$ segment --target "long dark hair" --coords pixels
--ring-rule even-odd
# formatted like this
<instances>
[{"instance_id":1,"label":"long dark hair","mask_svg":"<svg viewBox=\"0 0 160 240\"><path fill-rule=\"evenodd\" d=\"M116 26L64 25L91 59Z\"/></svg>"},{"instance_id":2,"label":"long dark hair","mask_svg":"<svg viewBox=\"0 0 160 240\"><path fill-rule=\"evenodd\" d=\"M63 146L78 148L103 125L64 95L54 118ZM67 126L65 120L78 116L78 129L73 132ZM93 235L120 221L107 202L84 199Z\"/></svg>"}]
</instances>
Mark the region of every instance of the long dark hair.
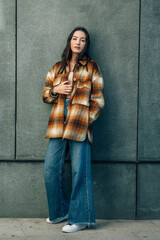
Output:
<instances>
[{"instance_id":1,"label":"long dark hair","mask_svg":"<svg viewBox=\"0 0 160 240\"><path fill-rule=\"evenodd\" d=\"M87 69L87 65L90 59L90 57L88 53L88 51L90 44L90 37L88 31L83 27L77 27L73 29L71 33L70 33L68 37L66 46L62 54L61 59L61 66L58 72L59 73L63 73L64 69L66 73L66 69L67 61L70 60L71 60L72 54L71 48L70 46L70 42L75 31L83 31L85 33L86 37L86 44L84 48L80 54L78 55L76 63L77 63L85 57L86 57L86 65L85 65Z\"/></svg>"}]
</instances>

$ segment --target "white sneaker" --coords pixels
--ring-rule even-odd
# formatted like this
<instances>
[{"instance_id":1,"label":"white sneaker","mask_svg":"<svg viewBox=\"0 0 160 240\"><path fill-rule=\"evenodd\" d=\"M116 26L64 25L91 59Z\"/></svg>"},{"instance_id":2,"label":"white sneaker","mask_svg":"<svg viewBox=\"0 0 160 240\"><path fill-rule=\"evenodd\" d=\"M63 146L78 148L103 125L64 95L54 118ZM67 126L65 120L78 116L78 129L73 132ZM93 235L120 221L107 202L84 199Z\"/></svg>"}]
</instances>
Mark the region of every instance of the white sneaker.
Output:
<instances>
[{"instance_id":1,"label":"white sneaker","mask_svg":"<svg viewBox=\"0 0 160 240\"><path fill-rule=\"evenodd\" d=\"M62 221L67 219L68 217L68 213L66 216L58 218L54 220L50 220L49 217L46 219L46 223L52 224L61 222Z\"/></svg>"},{"instance_id":2,"label":"white sneaker","mask_svg":"<svg viewBox=\"0 0 160 240\"><path fill-rule=\"evenodd\" d=\"M87 228L87 224L73 224L69 223L63 227L62 230L64 232L68 232L69 233L74 232Z\"/></svg>"}]
</instances>

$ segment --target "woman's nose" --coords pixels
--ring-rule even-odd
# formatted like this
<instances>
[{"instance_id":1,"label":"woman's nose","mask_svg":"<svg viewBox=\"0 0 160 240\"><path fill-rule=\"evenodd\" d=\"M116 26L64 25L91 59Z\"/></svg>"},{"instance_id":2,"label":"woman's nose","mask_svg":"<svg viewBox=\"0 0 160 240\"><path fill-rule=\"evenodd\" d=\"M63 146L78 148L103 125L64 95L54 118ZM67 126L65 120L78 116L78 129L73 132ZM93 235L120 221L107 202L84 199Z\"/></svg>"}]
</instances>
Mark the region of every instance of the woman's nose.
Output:
<instances>
[{"instance_id":1,"label":"woman's nose","mask_svg":"<svg viewBox=\"0 0 160 240\"><path fill-rule=\"evenodd\" d=\"M79 45L80 44L80 40L77 40L77 44Z\"/></svg>"}]
</instances>

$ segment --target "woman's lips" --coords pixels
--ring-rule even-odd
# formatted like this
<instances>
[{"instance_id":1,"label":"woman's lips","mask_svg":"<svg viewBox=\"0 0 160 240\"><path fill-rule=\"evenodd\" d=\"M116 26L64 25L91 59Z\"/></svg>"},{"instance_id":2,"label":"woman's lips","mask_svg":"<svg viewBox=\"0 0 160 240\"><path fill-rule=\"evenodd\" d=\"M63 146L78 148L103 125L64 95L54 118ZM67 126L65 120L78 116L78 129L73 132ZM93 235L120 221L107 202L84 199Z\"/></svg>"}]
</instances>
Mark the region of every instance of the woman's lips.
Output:
<instances>
[{"instance_id":1,"label":"woman's lips","mask_svg":"<svg viewBox=\"0 0 160 240\"><path fill-rule=\"evenodd\" d=\"M76 46L75 49L79 49L81 48Z\"/></svg>"}]
</instances>

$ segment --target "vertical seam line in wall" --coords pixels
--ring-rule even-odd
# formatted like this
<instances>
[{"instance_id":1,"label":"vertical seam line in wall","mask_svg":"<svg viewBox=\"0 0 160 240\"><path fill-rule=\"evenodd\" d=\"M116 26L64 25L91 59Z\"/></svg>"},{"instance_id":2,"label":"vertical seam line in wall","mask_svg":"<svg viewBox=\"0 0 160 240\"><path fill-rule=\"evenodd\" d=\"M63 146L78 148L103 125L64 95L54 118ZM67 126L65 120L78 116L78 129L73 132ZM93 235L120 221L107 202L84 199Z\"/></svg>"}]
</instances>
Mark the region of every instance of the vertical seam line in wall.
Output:
<instances>
[{"instance_id":1,"label":"vertical seam line in wall","mask_svg":"<svg viewBox=\"0 0 160 240\"><path fill-rule=\"evenodd\" d=\"M17 0L15 0L15 143L14 156L14 160L16 160L16 159L17 152L16 154L17 143L16 145L17 141L16 142L17 138Z\"/></svg>"},{"instance_id":2,"label":"vertical seam line in wall","mask_svg":"<svg viewBox=\"0 0 160 240\"><path fill-rule=\"evenodd\" d=\"M138 134L139 126L138 128L139 124L139 88L140 72L140 41L141 25L141 0L139 0L139 28L138 45L138 76L137 97L137 133L136 150L136 163L137 161L136 166L136 206L135 219L137 219L137 213L139 212L137 212L138 198L137 200L138 196Z\"/></svg>"}]
</instances>

